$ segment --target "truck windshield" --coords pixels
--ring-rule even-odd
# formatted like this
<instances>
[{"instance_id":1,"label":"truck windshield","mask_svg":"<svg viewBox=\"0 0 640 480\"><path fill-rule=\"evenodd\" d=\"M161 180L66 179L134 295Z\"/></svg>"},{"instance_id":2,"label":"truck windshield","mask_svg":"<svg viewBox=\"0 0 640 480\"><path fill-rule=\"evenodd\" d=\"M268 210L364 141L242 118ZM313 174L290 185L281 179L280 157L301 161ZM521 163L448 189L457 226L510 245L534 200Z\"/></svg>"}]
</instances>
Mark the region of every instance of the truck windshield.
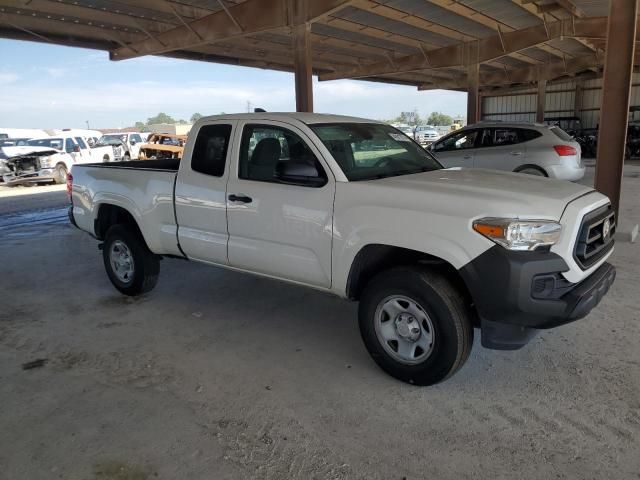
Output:
<instances>
[{"instance_id":1,"label":"truck windshield","mask_svg":"<svg viewBox=\"0 0 640 480\"><path fill-rule=\"evenodd\" d=\"M436 159L403 133L389 125L361 123L310 124L312 129L331 153L349 181L368 180L435 170L442 168Z\"/></svg>"},{"instance_id":2,"label":"truck windshield","mask_svg":"<svg viewBox=\"0 0 640 480\"><path fill-rule=\"evenodd\" d=\"M96 146L109 146L118 145L126 142L126 135L111 134L109 135L104 135L100 138L96 144Z\"/></svg>"}]
</instances>

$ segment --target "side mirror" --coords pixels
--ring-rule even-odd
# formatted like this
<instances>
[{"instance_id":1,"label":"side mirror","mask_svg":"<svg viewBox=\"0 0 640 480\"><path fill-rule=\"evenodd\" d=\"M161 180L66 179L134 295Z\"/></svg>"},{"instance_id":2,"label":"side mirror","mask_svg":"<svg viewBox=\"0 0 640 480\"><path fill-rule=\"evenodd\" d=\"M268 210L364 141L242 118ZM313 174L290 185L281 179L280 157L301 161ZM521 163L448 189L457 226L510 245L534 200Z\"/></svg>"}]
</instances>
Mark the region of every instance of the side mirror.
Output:
<instances>
[{"instance_id":1,"label":"side mirror","mask_svg":"<svg viewBox=\"0 0 640 480\"><path fill-rule=\"evenodd\" d=\"M307 163L291 161L278 162L276 166L274 177L282 183L293 185L306 186L317 188L324 186L327 182L326 178L320 174L316 166Z\"/></svg>"}]
</instances>

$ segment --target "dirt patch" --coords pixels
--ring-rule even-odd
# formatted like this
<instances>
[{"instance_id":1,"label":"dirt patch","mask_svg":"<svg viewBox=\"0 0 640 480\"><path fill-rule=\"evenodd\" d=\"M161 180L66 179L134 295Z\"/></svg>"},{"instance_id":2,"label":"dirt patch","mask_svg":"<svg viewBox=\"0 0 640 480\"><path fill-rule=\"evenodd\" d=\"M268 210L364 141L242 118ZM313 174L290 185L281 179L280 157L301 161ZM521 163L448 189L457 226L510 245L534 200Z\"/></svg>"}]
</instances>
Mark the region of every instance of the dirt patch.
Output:
<instances>
[{"instance_id":1,"label":"dirt patch","mask_svg":"<svg viewBox=\"0 0 640 480\"><path fill-rule=\"evenodd\" d=\"M124 462L113 460L100 462L94 465L93 472L95 480L147 480L151 478L157 477L157 473L153 471L150 467L144 466L134 465Z\"/></svg>"}]
</instances>

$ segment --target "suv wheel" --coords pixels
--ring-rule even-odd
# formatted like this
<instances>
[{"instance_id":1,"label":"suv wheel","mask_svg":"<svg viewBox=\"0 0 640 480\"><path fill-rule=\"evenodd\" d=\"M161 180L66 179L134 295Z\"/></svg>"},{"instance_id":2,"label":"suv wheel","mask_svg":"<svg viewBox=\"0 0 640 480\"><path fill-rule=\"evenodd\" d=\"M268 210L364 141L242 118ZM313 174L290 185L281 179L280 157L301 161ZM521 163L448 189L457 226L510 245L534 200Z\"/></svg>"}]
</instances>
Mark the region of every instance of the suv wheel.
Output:
<instances>
[{"instance_id":1,"label":"suv wheel","mask_svg":"<svg viewBox=\"0 0 640 480\"><path fill-rule=\"evenodd\" d=\"M107 232L102 250L104 266L111 282L121 293L131 296L136 296L151 291L157 283L159 272L159 257L150 251L141 235L132 228L124 225L113 225Z\"/></svg>"},{"instance_id":2,"label":"suv wheel","mask_svg":"<svg viewBox=\"0 0 640 480\"><path fill-rule=\"evenodd\" d=\"M394 377L405 382L418 385L431 385L446 379L462 367L469 355L473 341L473 329L470 310L463 296L444 275L428 270L415 267L400 267L380 273L365 288L359 305L359 323L361 334L367 349L374 360L382 369Z\"/></svg>"}]
</instances>

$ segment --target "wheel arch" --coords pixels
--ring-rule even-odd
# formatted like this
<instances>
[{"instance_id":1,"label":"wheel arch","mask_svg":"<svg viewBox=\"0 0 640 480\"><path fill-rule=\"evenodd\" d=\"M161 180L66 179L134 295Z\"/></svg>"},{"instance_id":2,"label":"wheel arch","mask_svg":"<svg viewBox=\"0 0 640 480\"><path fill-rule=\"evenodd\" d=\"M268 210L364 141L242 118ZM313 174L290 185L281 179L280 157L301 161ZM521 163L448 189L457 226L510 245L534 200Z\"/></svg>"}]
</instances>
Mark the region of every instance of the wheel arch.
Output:
<instances>
[{"instance_id":1,"label":"wheel arch","mask_svg":"<svg viewBox=\"0 0 640 480\"><path fill-rule=\"evenodd\" d=\"M144 239L144 237L134 216L124 207L108 203L104 203L99 206L97 215L94 221L94 232L96 237L100 240L104 240L107 231L111 226L119 224L126 225L132 228Z\"/></svg>"},{"instance_id":2,"label":"wheel arch","mask_svg":"<svg viewBox=\"0 0 640 480\"><path fill-rule=\"evenodd\" d=\"M547 171L542 167L538 165L534 164L523 164L512 170L516 173L519 173L524 170L527 169L534 169L540 171L545 177L549 176Z\"/></svg>"},{"instance_id":3,"label":"wheel arch","mask_svg":"<svg viewBox=\"0 0 640 480\"><path fill-rule=\"evenodd\" d=\"M365 287L378 273L391 268L401 266L421 265L445 275L463 294L470 304L472 301L472 297L466 284L457 269L445 259L423 252L407 248L382 244L369 244L364 246L358 251L352 263L347 277L346 296L352 300L359 300L361 294Z\"/></svg>"}]
</instances>

